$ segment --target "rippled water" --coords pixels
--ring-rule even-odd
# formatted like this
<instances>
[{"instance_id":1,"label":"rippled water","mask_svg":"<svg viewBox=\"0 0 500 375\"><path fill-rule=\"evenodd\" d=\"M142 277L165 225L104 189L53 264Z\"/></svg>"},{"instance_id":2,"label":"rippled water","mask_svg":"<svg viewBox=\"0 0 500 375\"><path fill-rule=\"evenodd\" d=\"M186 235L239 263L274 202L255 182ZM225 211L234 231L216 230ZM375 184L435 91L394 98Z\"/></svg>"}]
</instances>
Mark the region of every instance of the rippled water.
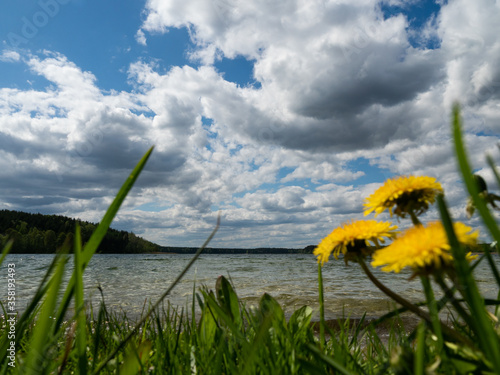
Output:
<instances>
[{"instance_id":1,"label":"rippled water","mask_svg":"<svg viewBox=\"0 0 500 375\"><path fill-rule=\"evenodd\" d=\"M202 255L168 298L171 304L183 307L191 302L194 283L213 288L218 275L230 277L241 300L248 305L256 305L263 293L268 293L278 300L288 315L300 306L307 305L318 311L317 263L312 255L239 255ZM107 308L125 312L130 316L138 316L146 300L156 301L190 260L191 255L163 254L106 255L96 254L86 269L84 276L87 300L98 306L101 296L96 286L100 285L103 290ZM358 264L344 265L344 261L331 261L323 267L326 309L325 316L331 319L342 316L343 312L352 317L359 317L366 311L368 316L375 317L386 313L391 305L390 300L366 279ZM53 255L24 255L9 255L2 265L1 273L0 298L5 302L7 294L7 263L16 263L16 296L18 310L22 310L28 303L52 259ZM411 301L417 301L423 298L419 279L408 281L410 273L390 274L374 270L374 274L385 284ZM478 284L485 297L496 298L497 288L487 264L484 260L475 273ZM494 260L500 266L498 255Z\"/></svg>"}]
</instances>

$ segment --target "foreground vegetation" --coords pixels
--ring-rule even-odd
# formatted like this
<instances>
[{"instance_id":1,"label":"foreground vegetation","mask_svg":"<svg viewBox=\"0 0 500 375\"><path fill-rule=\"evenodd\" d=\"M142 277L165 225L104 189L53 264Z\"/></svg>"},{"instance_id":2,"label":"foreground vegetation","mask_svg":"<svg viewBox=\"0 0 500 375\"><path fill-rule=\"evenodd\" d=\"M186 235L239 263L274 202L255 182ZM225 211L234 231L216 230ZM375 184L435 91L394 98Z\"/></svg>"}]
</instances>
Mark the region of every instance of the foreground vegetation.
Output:
<instances>
[{"instance_id":1,"label":"foreground vegetation","mask_svg":"<svg viewBox=\"0 0 500 375\"><path fill-rule=\"evenodd\" d=\"M240 305L236 294L230 284L224 277L219 277L213 291L205 288L196 293L194 302L201 314L169 306L157 308L134 330L136 323L123 315L116 315L106 309L103 303L97 311L92 311L85 321L86 348L79 354L77 332L82 327L72 320L62 322L55 335L50 330L51 342L44 343L41 348L43 354L29 362L29 351L33 350L31 342L37 335L36 326L28 328L21 341L15 370L37 373L40 368L46 369L42 373L109 373L129 374L142 373L161 374L165 373L174 374L275 374L327 373L340 366L353 369L354 373L378 373L381 369L380 364L388 368L391 352L404 343L397 324L390 331L389 337L383 345L375 332L370 330L362 335L360 329L362 323L353 326L347 318L331 333L333 338L327 345L321 346L317 338L317 330L311 323L313 312L308 306L296 311L287 321L279 303L267 294L263 295L257 307L249 308ZM124 346L120 343L132 333L131 339ZM339 362L332 365L331 360Z\"/></svg>"},{"instance_id":2,"label":"foreground vegetation","mask_svg":"<svg viewBox=\"0 0 500 375\"><path fill-rule=\"evenodd\" d=\"M440 184L434 179L426 177L405 177L389 180L367 200L365 214L389 211L402 219L410 219L414 226L400 235L392 223L372 220L354 221L337 228L314 249L318 260L318 291L320 303L320 321L311 326L313 311L305 305L286 320L279 303L266 293L255 308L242 305L228 280L220 276L213 290L193 288L193 308L189 311L163 305L166 297L196 260L217 231L217 226L186 267L158 301L145 308L142 318L135 322L107 311L104 303L96 310L85 308L82 273L104 237L115 214L140 173L153 149L141 160L117 195L101 222L82 249L81 229L77 224L73 242L73 256L68 256L70 243L63 245L29 306L20 316L10 315L13 300L4 305L0 346L0 373L109 373L124 374L147 373L197 374L404 374L444 373L449 374L500 374L499 300L484 300L478 290L472 271L479 262L488 262L500 291L500 274L488 250L479 259L465 252L467 247L477 244L478 234L464 224L452 222ZM322 264L342 254L345 262L354 262L378 288L399 304L400 308L369 324L350 324L348 318L333 330L325 323L322 278ZM494 240L500 241L500 230L488 208L488 191L479 187L472 174L462 142L459 109L454 107L453 128L457 158L471 201ZM388 272L397 272L406 267L413 269L413 276L421 279L426 300L417 304L407 301L387 288L372 274L365 261L373 259L372 265ZM441 222L422 224L419 216L437 201ZM415 329L398 328L398 315L404 312L412 313L420 322ZM62 282L65 264L70 260L75 262L74 271L68 283ZM376 327L383 321L389 322L388 337L377 333ZM439 318L440 311L449 311L452 324L443 324ZM15 290L15 268L8 264L11 287ZM431 280L442 290L443 297L436 301ZM12 244L8 243L0 260L1 265ZM500 178L490 159L490 164L499 184ZM381 246L386 239L393 241L388 247ZM72 300L76 308L68 309Z\"/></svg>"}]
</instances>

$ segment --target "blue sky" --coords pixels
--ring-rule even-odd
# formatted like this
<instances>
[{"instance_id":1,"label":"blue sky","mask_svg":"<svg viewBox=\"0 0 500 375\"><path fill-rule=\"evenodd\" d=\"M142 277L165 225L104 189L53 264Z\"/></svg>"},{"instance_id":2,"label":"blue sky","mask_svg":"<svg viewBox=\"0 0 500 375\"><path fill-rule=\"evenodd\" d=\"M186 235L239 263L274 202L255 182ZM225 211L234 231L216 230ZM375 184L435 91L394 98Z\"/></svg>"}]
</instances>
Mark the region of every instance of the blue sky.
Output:
<instances>
[{"instance_id":1,"label":"blue sky","mask_svg":"<svg viewBox=\"0 0 500 375\"><path fill-rule=\"evenodd\" d=\"M466 198L457 173L450 142L449 113L454 100L462 103L469 146L475 167L495 190L492 175L483 159L486 151L500 161L497 147L500 122L500 24L500 5L489 1L339 1L317 0L274 1L204 0L90 1L80 0L11 0L0 3L0 208L70 216L98 222L108 204L138 159L152 145L156 146L149 164L114 221L114 227L131 231L161 245L199 246L213 227L219 210L223 226L211 245L227 247L301 247L314 244L343 222L362 218L362 202L388 177L407 174L436 176L443 185L455 219L465 220ZM437 219L435 210L429 211L424 220ZM477 217L467 223L479 228Z\"/></svg>"}]
</instances>

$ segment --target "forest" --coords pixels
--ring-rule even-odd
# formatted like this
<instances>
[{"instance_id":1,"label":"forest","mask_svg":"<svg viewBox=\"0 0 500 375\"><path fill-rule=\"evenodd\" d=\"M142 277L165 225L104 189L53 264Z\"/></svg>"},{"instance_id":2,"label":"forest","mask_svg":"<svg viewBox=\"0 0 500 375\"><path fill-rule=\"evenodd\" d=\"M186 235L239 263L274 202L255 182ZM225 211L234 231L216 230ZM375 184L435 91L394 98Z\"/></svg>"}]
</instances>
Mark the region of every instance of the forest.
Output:
<instances>
[{"instance_id":1,"label":"forest","mask_svg":"<svg viewBox=\"0 0 500 375\"><path fill-rule=\"evenodd\" d=\"M15 240L10 253L34 253L45 254L54 253L63 246L64 242L72 243L73 235L77 222L80 226L83 244L87 242L97 225L93 223L58 215L46 215L38 213L30 213L8 210L0 210L0 246L3 247L9 239ZM131 232L109 229L98 249L98 253L121 253L125 254L138 253L150 253L154 252L182 254L193 254L199 249L195 247L184 247L160 246L135 235ZM252 249L230 248L205 248L204 254L283 254L312 253L315 246L311 245L301 249L275 248L256 248Z\"/></svg>"},{"instance_id":2,"label":"forest","mask_svg":"<svg viewBox=\"0 0 500 375\"><path fill-rule=\"evenodd\" d=\"M58 215L45 215L38 213L30 213L8 210L0 210L0 244L2 249L9 239L15 240L10 253L55 253L65 242L72 243L73 234L77 223L81 226L82 243L86 243L97 226L96 224ZM101 253L146 253L159 251L160 246L141 238L130 232L110 229L97 250Z\"/></svg>"}]
</instances>

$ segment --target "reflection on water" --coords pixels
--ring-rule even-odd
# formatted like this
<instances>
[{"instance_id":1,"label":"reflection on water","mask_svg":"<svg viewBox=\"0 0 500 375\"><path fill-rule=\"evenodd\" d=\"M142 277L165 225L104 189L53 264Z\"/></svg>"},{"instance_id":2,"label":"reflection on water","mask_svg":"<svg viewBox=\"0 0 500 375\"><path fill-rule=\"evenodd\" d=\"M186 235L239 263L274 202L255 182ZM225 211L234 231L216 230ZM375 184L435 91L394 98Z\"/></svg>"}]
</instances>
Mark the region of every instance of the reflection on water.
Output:
<instances>
[{"instance_id":1,"label":"reflection on water","mask_svg":"<svg viewBox=\"0 0 500 375\"><path fill-rule=\"evenodd\" d=\"M317 263L313 255L256 255L202 255L168 298L171 304L183 307L191 303L193 286L205 285L212 289L219 274L231 279L240 298L247 305L256 305L263 293L268 293L278 300L288 315L301 306L308 305L317 311L319 309L317 283ZM190 259L190 255L162 254L135 255L96 254L84 273L87 300L97 307L101 299L97 286L101 286L108 309L127 312L130 317L139 314L147 301L155 302L170 285ZM355 262L346 267L343 261L332 261L325 264L323 271L325 294L325 314L328 319L340 317L344 314L359 318L365 311L369 317L381 316L393 305L388 298L372 285ZM20 311L28 304L52 259L53 255L9 255L2 265L2 274L7 275L7 263L16 263L16 294L17 306ZM423 298L419 278L408 282L409 272L399 274L385 273L373 269L374 274L387 286L411 301L417 301ZM478 285L486 298L496 298L497 288L487 264L483 262L476 270ZM5 302L7 294L7 285L3 282L0 286L0 299ZM500 259L495 257L496 263L500 266Z\"/></svg>"}]
</instances>

